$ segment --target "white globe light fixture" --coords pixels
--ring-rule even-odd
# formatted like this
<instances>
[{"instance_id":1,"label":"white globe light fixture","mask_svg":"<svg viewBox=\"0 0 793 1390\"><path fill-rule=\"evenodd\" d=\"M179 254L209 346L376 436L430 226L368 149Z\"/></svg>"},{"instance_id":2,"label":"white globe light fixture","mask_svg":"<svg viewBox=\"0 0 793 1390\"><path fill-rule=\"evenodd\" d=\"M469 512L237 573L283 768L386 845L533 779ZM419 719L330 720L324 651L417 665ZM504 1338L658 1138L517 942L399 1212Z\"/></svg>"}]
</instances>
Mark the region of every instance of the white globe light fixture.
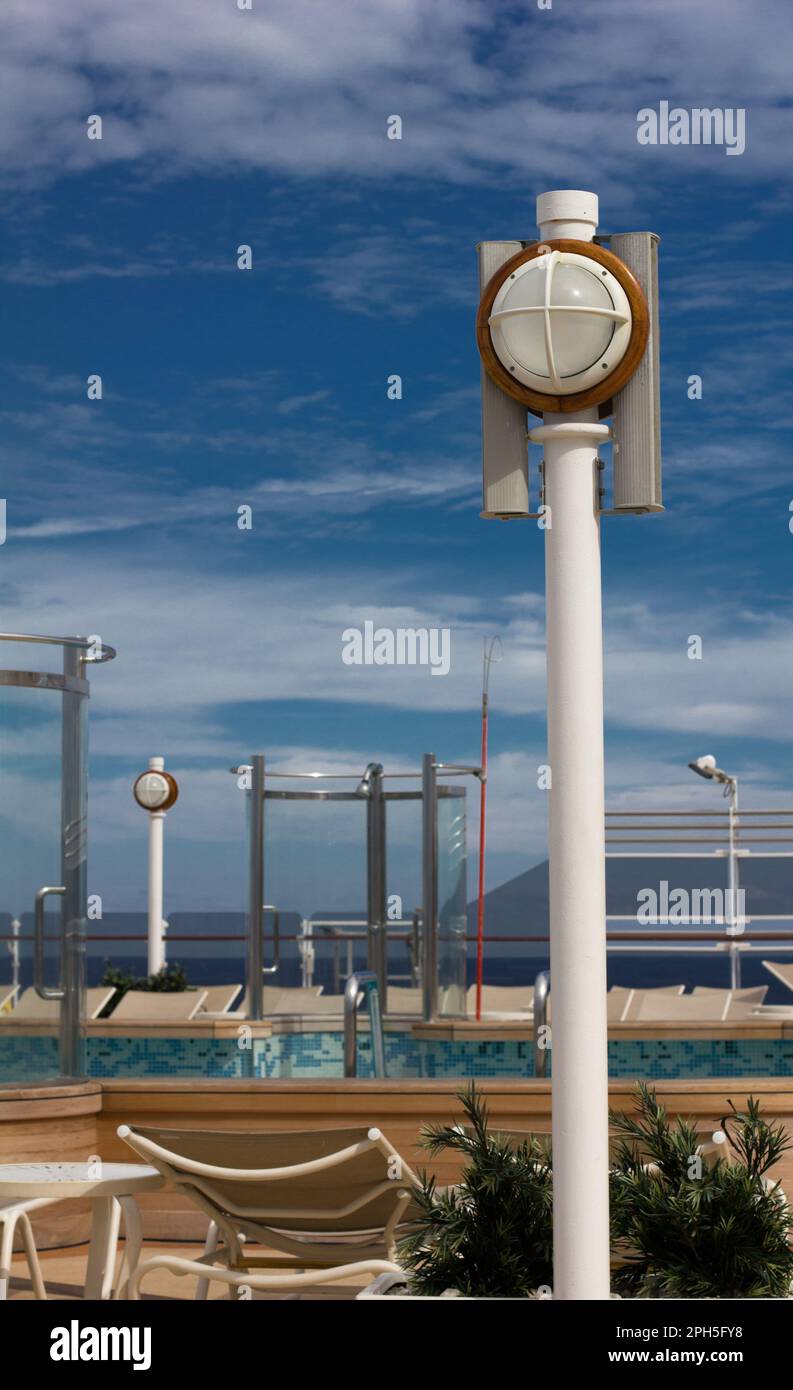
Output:
<instances>
[{"instance_id":1,"label":"white globe light fixture","mask_svg":"<svg viewBox=\"0 0 793 1390\"><path fill-rule=\"evenodd\" d=\"M643 291L627 266L604 248L587 242L564 238L534 245L511 259L493 277L482 296L477 321L478 344L486 372L499 387L535 413L570 412L609 402L634 373L647 345L649 314Z\"/></svg>"},{"instance_id":2,"label":"white globe light fixture","mask_svg":"<svg viewBox=\"0 0 793 1390\"><path fill-rule=\"evenodd\" d=\"M150 812L168 810L178 799L178 784L171 774L158 770L148 770L137 777L133 787L133 794L138 805Z\"/></svg>"}]
</instances>

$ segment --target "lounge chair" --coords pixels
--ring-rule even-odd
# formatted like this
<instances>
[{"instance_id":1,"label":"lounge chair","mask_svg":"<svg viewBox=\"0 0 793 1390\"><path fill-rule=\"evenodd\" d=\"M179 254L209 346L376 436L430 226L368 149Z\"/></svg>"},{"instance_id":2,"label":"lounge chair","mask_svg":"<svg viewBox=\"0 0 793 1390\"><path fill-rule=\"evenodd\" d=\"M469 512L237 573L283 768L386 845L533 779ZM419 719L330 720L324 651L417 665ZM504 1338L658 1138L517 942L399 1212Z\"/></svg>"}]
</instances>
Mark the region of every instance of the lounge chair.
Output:
<instances>
[{"instance_id":1,"label":"lounge chair","mask_svg":"<svg viewBox=\"0 0 793 1390\"><path fill-rule=\"evenodd\" d=\"M387 993L388 1014L410 1014L417 1015L422 1013L422 989L401 986L389 985Z\"/></svg>"},{"instance_id":2,"label":"lounge chair","mask_svg":"<svg viewBox=\"0 0 793 1390\"><path fill-rule=\"evenodd\" d=\"M20 1228L35 1299L47 1299L29 1216L30 1212L51 1204L56 1198L42 1197L0 1201L0 1301L5 1301L8 1295L14 1239L17 1226Z\"/></svg>"},{"instance_id":3,"label":"lounge chair","mask_svg":"<svg viewBox=\"0 0 793 1390\"><path fill-rule=\"evenodd\" d=\"M644 995L677 997L683 994L685 986L681 984L640 989L613 985L607 993L607 1016L609 1022L622 1022L634 1020L641 1001Z\"/></svg>"},{"instance_id":4,"label":"lounge chair","mask_svg":"<svg viewBox=\"0 0 793 1390\"><path fill-rule=\"evenodd\" d=\"M779 981L788 989L793 991L793 963L782 963L775 961L762 960L762 965Z\"/></svg>"},{"instance_id":5,"label":"lounge chair","mask_svg":"<svg viewBox=\"0 0 793 1390\"><path fill-rule=\"evenodd\" d=\"M755 1017L762 1005L768 990L768 986L758 986L731 990L726 1010L723 1016L726 1020ZM723 995L726 991L707 987L695 987L693 992L694 996L707 996L713 994Z\"/></svg>"},{"instance_id":6,"label":"lounge chair","mask_svg":"<svg viewBox=\"0 0 793 1390\"><path fill-rule=\"evenodd\" d=\"M354 1128L270 1133L156 1129L122 1125L117 1133L143 1161L156 1167L178 1193L188 1196L211 1220L204 1256L194 1261L164 1253L145 1260L130 1274L129 1297L137 1300L142 1279L157 1267L199 1277L196 1297L205 1297L207 1282L214 1280L255 1289L294 1289L355 1275L399 1271L395 1259L398 1226L418 1213L411 1196L417 1179L379 1129ZM277 1253L257 1256L249 1253L247 1243L260 1244Z\"/></svg>"},{"instance_id":7,"label":"lounge chair","mask_svg":"<svg viewBox=\"0 0 793 1390\"><path fill-rule=\"evenodd\" d=\"M24 1020L33 1023L53 1023L58 1021L61 1003L57 1000L42 999L33 987L24 990L10 1016L12 1020ZM101 986L85 989L85 1012L84 1017L88 1020L95 1020L116 992L114 987Z\"/></svg>"},{"instance_id":8,"label":"lounge chair","mask_svg":"<svg viewBox=\"0 0 793 1390\"><path fill-rule=\"evenodd\" d=\"M533 1013L534 993L533 986L519 987L482 985L482 1014L491 1017L501 1014L529 1014ZM469 1017L476 1017L476 985L469 987L466 996L467 1013Z\"/></svg>"},{"instance_id":9,"label":"lounge chair","mask_svg":"<svg viewBox=\"0 0 793 1390\"><path fill-rule=\"evenodd\" d=\"M732 994L732 990L715 990L711 993L699 995L691 994L676 995L664 994L659 991L635 991L624 1017L624 1021L675 1023L721 1021L727 1018Z\"/></svg>"},{"instance_id":10,"label":"lounge chair","mask_svg":"<svg viewBox=\"0 0 793 1390\"><path fill-rule=\"evenodd\" d=\"M263 1008L265 1016L278 1015L314 1015L333 1014L342 1015L344 1006L343 995L324 995L321 986L308 988L266 986L263 990Z\"/></svg>"},{"instance_id":11,"label":"lounge chair","mask_svg":"<svg viewBox=\"0 0 793 1390\"><path fill-rule=\"evenodd\" d=\"M215 1016L222 1016L229 1013L242 990L241 984L210 986L206 988L203 1002L200 1008L200 1015L206 1013Z\"/></svg>"},{"instance_id":12,"label":"lounge chair","mask_svg":"<svg viewBox=\"0 0 793 1390\"><path fill-rule=\"evenodd\" d=\"M128 990L115 1008L110 1018L110 1022L147 1022L153 1024L192 1020L200 1010L207 993L206 989L169 992Z\"/></svg>"},{"instance_id":13,"label":"lounge chair","mask_svg":"<svg viewBox=\"0 0 793 1390\"><path fill-rule=\"evenodd\" d=\"M11 1011L15 999L18 992L18 985L4 985L0 987L0 1013L6 1012L7 1013Z\"/></svg>"}]
</instances>

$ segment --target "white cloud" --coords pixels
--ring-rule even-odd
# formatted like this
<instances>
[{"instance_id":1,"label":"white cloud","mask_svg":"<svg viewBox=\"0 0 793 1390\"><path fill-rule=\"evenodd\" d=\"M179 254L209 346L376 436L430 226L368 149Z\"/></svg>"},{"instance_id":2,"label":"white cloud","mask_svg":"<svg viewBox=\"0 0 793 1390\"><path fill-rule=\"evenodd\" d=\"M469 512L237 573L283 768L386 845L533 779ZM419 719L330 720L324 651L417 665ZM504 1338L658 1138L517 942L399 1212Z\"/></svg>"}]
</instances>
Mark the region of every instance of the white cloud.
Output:
<instances>
[{"instance_id":1,"label":"white cloud","mask_svg":"<svg viewBox=\"0 0 793 1390\"><path fill-rule=\"evenodd\" d=\"M473 0L336 0L331 11L312 0L256 5L250 13L212 0L138 0L134 6L109 5L103 0L6 0L0 18L3 42L0 162L9 180L23 183L132 160L158 180L195 170L215 173L257 169L304 179L325 176L385 179L405 174L464 181L492 179L495 169L574 182L593 177L626 202L635 195L624 179L626 159L657 176L701 166L729 178L744 178L747 171L786 171L791 30L784 7L769 0L698 0L656 0L638 12L632 0L609 0L552 11ZM638 147L635 111L662 98L688 105L749 105L749 152L740 159L726 159L722 150ZM102 142L86 139L85 119L96 112L106 121ZM386 118L394 112L404 117L404 139L386 140Z\"/></svg>"}]
</instances>

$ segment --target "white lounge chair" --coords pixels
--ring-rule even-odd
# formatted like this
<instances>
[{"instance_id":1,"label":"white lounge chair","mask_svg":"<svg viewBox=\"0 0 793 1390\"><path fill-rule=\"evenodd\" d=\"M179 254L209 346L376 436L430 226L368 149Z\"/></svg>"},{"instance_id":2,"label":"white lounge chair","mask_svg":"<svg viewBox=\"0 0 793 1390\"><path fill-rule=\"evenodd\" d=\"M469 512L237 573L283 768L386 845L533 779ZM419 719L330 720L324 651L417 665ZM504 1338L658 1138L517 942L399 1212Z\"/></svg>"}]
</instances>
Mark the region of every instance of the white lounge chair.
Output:
<instances>
[{"instance_id":1,"label":"white lounge chair","mask_svg":"<svg viewBox=\"0 0 793 1390\"><path fill-rule=\"evenodd\" d=\"M418 1213L411 1196L417 1179L379 1129L352 1128L301 1132L232 1132L141 1128L122 1125L117 1134L146 1162L156 1167L178 1193L188 1196L211 1219L206 1249L202 1259L190 1260L164 1253L145 1260L130 1274L129 1298L139 1299L141 1282L151 1270L161 1268L198 1277L197 1297L205 1297L207 1282L215 1279L234 1287L289 1290L357 1275L399 1271L395 1259L397 1231L401 1223ZM255 1256L248 1247L261 1244L274 1254Z\"/></svg>"},{"instance_id":2,"label":"white lounge chair","mask_svg":"<svg viewBox=\"0 0 793 1390\"><path fill-rule=\"evenodd\" d=\"M200 1010L207 993L206 989L169 992L128 990L110 1016L110 1022L147 1022L153 1024L192 1020Z\"/></svg>"},{"instance_id":3,"label":"white lounge chair","mask_svg":"<svg viewBox=\"0 0 793 1390\"><path fill-rule=\"evenodd\" d=\"M42 999L33 987L24 990L10 1016L14 1020L23 1020L31 1022L42 1023L57 1022L60 1010L59 1000ZM95 1020L116 992L114 987L101 986L85 989L85 1019Z\"/></svg>"}]
</instances>

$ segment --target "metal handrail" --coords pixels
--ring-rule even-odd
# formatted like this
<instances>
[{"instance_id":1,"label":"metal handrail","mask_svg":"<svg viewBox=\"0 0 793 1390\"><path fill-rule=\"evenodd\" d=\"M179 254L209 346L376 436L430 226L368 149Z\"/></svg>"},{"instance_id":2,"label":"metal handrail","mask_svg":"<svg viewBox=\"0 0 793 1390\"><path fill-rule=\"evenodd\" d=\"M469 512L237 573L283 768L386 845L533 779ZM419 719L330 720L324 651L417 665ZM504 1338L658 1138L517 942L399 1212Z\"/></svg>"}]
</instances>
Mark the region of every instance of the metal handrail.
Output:
<instances>
[{"instance_id":1,"label":"metal handrail","mask_svg":"<svg viewBox=\"0 0 793 1390\"><path fill-rule=\"evenodd\" d=\"M62 987L54 988L45 986L43 981L44 971L44 921L45 901L48 896L64 896L66 892L65 886L44 886L38 890L35 897L34 934L34 988L39 997L45 1000L62 1000L65 996L65 991Z\"/></svg>"},{"instance_id":2,"label":"metal handrail","mask_svg":"<svg viewBox=\"0 0 793 1390\"><path fill-rule=\"evenodd\" d=\"M547 1009L550 990L550 971L540 971L534 980L534 1076L543 1078L547 1076L547 1059L548 1055L547 1036L543 1031L541 1042L541 1029L547 1029Z\"/></svg>"},{"instance_id":3,"label":"metal handrail","mask_svg":"<svg viewBox=\"0 0 793 1390\"><path fill-rule=\"evenodd\" d=\"M377 974L371 970L351 974L346 983L344 997L344 1078L355 1078L357 1074L357 1011L360 998L365 995L369 1013L375 1076L380 1079L386 1077L384 1036Z\"/></svg>"},{"instance_id":4,"label":"metal handrail","mask_svg":"<svg viewBox=\"0 0 793 1390\"><path fill-rule=\"evenodd\" d=\"M262 966L262 975L276 975L280 967L280 911L276 906L269 904L263 904L263 912L273 912L273 964L267 967ZM266 939L262 932L262 942Z\"/></svg>"},{"instance_id":5,"label":"metal handrail","mask_svg":"<svg viewBox=\"0 0 793 1390\"><path fill-rule=\"evenodd\" d=\"M7 641L13 643L24 642L38 644L57 645L63 647L76 647L85 650L93 645L92 640L86 637L75 636L69 637L58 637L50 635L30 634L0 633L0 641ZM114 659L118 653L111 646L101 643L101 656L86 658L97 665Z\"/></svg>"}]
</instances>

